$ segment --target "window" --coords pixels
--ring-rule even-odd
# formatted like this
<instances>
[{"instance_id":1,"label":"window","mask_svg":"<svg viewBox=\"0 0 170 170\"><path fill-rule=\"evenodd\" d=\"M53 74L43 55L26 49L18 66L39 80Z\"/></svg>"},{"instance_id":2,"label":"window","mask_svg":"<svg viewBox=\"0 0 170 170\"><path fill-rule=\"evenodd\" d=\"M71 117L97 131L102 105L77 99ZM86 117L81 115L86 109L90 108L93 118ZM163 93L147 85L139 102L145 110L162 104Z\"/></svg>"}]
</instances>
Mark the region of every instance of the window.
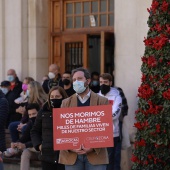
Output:
<instances>
[{"instance_id":1,"label":"window","mask_svg":"<svg viewBox=\"0 0 170 170\"><path fill-rule=\"evenodd\" d=\"M81 1L76 1L72 0L74 1L65 1L64 4L64 29L73 29L97 27L113 27L114 21L114 17L113 13L114 7L114 0L86 0L79 2Z\"/></svg>"}]
</instances>

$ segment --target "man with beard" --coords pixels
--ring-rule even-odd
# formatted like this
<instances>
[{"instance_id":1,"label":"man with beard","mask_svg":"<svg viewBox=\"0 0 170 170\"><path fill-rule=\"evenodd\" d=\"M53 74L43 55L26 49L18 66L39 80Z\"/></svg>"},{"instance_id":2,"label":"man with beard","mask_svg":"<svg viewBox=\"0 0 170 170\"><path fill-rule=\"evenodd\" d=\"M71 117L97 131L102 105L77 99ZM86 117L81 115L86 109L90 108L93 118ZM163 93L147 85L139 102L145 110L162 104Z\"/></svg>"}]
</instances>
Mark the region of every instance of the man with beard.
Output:
<instances>
[{"instance_id":1,"label":"man with beard","mask_svg":"<svg viewBox=\"0 0 170 170\"><path fill-rule=\"evenodd\" d=\"M79 149L61 150L60 152L59 159L59 163L64 164L65 166L65 170L106 170L106 165L108 162L108 156L106 148L86 148L82 143ZM90 90L89 86L91 79L90 74L87 69L81 68L77 68L72 71L73 89L74 89L76 93L68 98L63 100L61 107L61 108L65 108L78 107L92 106L103 105L107 105L108 103L108 99L97 94Z\"/></svg>"},{"instance_id":2,"label":"man with beard","mask_svg":"<svg viewBox=\"0 0 170 170\"><path fill-rule=\"evenodd\" d=\"M62 81L63 87L69 97L75 93L75 92L72 85L71 76L71 72L67 71L62 75Z\"/></svg>"}]
</instances>

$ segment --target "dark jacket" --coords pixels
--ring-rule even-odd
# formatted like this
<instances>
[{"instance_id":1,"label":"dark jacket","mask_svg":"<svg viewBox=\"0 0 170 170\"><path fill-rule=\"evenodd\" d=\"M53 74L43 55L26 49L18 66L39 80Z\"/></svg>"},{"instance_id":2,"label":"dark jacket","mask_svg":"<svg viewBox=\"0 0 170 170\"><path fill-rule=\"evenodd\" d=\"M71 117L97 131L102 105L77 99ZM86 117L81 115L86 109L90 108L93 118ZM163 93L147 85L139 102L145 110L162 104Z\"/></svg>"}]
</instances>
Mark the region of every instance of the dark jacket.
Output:
<instances>
[{"instance_id":1,"label":"dark jacket","mask_svg":"<svg viewBox=\"0 0 170 170\"><path fill-rule=\"evenodd\" d=\"M43 88L46 93L48 94L51 88L55 86L59 86L57 85L62 86L62 82L60 78L56 78L58 79L53 79L45 80L42 85Z\"/></svg>"},{"instance_id":2,"label":"dark jacket","mask_svg":"<svg viewBox=\"0 0 170 170\"><path fill-rule=\"evenodd\" d=\"M19 97L21 92L22 92L22 82L19 81L18 77L16 77L15 82L16 85L15 85L14 89L9 91L6 95L7 101L8 99L9 107L9 114L7 122L7 127L10 122L19 121L21 120L22 115L18 113L16 113L16 109L18 108L18 104L15 103L14 100Z\"/></svg>"},{"instance_id":3,"label":"dark jacket","mask_svg":"<svg viewBox=\"0 0 170 170\"><path fill-rule=\"evenodd\" d=\"M9 107L7 99L6 99L4 94L3 94L1 90L0 91L0 151L4 151L6 150L5 141L5 127L8 114L9 110Z\"/></svg>"},{"instance_id":4,"label":"dark jacket","mask_svg":"<svg viewBox=\"0 0 170 170\"><path fill-rule=\"evenodd\" d=\"M39 147L42 143L42 148L40 158L40 160L51 163L58 163L58 161L59 151L54 151L53 148L53 124L52 111L50 111L48 107L48 103L46 102L43 107L39 112L36 119L35 123L31 131L31 138L33 145L37 151L39 151Z\"/></svg>"}]
</instances>

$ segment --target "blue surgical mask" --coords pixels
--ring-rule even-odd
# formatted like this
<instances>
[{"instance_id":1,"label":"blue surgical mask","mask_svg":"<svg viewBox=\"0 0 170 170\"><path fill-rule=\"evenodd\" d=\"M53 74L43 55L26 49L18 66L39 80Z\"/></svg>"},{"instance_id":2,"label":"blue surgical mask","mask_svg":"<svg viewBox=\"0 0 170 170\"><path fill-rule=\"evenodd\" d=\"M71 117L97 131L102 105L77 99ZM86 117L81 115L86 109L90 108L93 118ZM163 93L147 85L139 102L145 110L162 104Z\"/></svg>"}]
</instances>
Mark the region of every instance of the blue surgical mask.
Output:
<instances>
[{"instance_id":1,"label":"blue surgical mask","mask_svg":"<svg viewBox=\"0 0 170 170\"><path fill-rule=\"evenodd\" d=\"M7 78L9 82L13 82L14 80L14 76L12 75L8 75Z\"/></svg>"},{"instance_id":2,"label":"blue surgical mask","mask_svg":"<svg viewBox=\"0 0 170 170\"><path fill-rule=\"evenodd\" d=\"M92 83L93 86L96 86L100 83L96 80L93 80Z\"/></svg>"},{"instance_id":3,"label":"blue surgical mask","mask_svg":"<svg viewBox=\"0 0 170 170\"><path fill-rule=\"evenodd\" d=\"M75 80L77 81L73 82L73 88L76 92L76 93L80 94L84 92L85 91L87 87L84 86L84 82L82 81Z\"/></svg>"},{"instance_id":4,"label":"blue surgical mask","mask_svg":"<svg viewBox=\"0 0 170 170\"><path fill-rule=\"evenodd\" d=\"M1 88L2 92L6 95L7 94L9 90L6 88Z\"/></svg>"}]
</instances>

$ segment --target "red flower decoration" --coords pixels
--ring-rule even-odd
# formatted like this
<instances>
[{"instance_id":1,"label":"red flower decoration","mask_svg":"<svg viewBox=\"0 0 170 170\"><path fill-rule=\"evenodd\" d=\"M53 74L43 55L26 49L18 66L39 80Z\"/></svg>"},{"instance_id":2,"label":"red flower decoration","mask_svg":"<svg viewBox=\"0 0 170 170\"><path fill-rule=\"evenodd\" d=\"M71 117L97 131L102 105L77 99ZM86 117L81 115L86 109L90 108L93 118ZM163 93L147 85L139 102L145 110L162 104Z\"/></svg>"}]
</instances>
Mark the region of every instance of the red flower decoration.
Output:
<instances>
[{"instance_id":1,"label":"red flower decoration","mask_svg":"<svg viewBox=\"0 0 170 170\"><path fill-rule=\"evenodd\" d=\"M169 6L168 2L164 1L163 2L161 8L163 12L169 11L168 10L168 6Z\"/></svg>"},{"instance_id":2,"label":"red flower decoration","mask_svg":"<svg viewBox=\"0 0 170 170\"><path fill-rule=\"evenodd\" d=\"M150 56L149 58L148 56L148 62L147 60L148 67L156 67L157 63L157 62L154 56Z\"/></svg>"},{"instance_id":3,"label":"red flower decoration","mask_svg":"<svg viewBox=\"0 0 170 170\"><path fill-rule=\"evenodd\" d=\"M138 90L139 94L138 92L138 96L142 98L147 99L153 95L154 93L154 92L150 87L150 86L146 84L141 86L140 86Z\"/></svg>"},{"instance_id":4,"label":"red flower decoration","mask_svg":"<svg viewBox=\"0 0 170 170\"><path fill-rule=\"evenodd\" d=\"M153 1L152 5L151 6L151 12L152 10L154 14L155 13L159 5L160 4L156 1Z\"/></svg>"},{"instance_id":5,"label":"red flower decoration","mask_svg":"<svg viewBox=\"0 0 170 170\"><path fill-rule=\"evenodd\" d=\"M163 92L163 94L162 95L165 99L170 100L170 89L166 90L168 91Z\"/></svg>"}]
</instances>

